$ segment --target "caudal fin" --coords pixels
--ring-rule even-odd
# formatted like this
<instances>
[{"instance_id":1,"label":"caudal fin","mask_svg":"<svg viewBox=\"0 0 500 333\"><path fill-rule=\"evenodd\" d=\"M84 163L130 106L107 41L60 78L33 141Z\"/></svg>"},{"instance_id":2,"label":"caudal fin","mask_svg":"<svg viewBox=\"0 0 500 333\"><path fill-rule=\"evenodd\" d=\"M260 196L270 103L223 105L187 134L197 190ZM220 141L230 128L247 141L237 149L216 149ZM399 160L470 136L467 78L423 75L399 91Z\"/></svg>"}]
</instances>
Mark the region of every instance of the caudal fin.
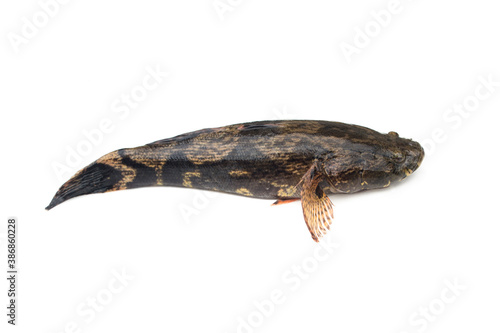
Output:
<instances>
[{"instance_id":1,"label":"caudal fin","mask_svg":"<svg viewBox=\"0 0 500 333\"><path fill-rule=\"evenodd\" d=\"M63 202L69 199L79 196L94 193L100 193L116 189L116 185L122 180L123 176L122 172L107 164L96 161L78 172L73 177L60 187L50 203L45 209L49 210Z\"/></svg>"}]
</instances>

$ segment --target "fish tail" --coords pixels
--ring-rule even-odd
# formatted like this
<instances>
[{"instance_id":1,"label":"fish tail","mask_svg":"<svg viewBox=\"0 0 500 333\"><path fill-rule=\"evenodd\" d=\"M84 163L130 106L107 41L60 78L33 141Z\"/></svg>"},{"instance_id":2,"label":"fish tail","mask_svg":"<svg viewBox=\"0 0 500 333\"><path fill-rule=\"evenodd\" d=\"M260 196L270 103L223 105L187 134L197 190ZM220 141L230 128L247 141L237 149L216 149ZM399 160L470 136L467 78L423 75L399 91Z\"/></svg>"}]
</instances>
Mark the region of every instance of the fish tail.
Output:
<instances>
[{"instance_id":1,"label":"fish tail","mask_svg":"<svg viewBox=\"0 0 500 333\"><path fill-rule=\"evenodd\" d=\"M129 152L134 149L121 149L103 156L78 172L65 183L61 186L46 209L49 210L62 203L72 198L88 194L108 192L146 186L150 186L155 184L157 179L150 179L155 176L144 170L129 156Z\"/></svg>"}]
</instances>

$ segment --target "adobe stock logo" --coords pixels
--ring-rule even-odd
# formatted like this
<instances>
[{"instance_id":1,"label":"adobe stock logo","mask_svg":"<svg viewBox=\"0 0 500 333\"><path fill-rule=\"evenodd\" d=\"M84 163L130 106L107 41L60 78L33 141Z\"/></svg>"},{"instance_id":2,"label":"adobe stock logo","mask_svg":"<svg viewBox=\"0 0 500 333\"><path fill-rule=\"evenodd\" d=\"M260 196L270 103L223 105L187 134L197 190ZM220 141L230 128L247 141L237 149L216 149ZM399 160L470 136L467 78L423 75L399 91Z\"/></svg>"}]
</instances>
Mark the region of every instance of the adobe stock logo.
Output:
<instances>
[{"instance_id":1,"label":"adobe stock logo","mask_svg":"<svg viewBox=\"0 0 500 333\"><path fill-rule=\"evenodd\" d=\"M338 250L340 246L340 242L331 236L327 236L315 247L312 254L307 256L284 271L281 276L281 285L273 289L266 298L253 301L253 310L249 313L238 316L237 320L236 333L253 333L257 331L284 304L290 299L292 294L300 290L301 286L317 272L322 263L330 259Z\"/></svg>"},{"instance_id":2,"label":"adobe stock logo","mask_svg":"<svg viewBox=\"0 0 500 333\"><path fill-rule=\"evenodd\" d=\"M470 94L461 99L461 101L448 108L443 112L442 117L444 123L443 126L439 126L432 129L429 137L421 141L423 148L425 149L426 155L431 156L436 150L439 145L447 141L451 132L456 131L463 125L464 121L470 118L474 113L481 109L481 104L495 95L500 85L500 81L494 78L492 73L486 76L482 75L477 77L478 83Z\"/></svg>"},{"instance_id":3,"label":"adobe stock logo","mask_svg":"<svg viewBox=\"0 0 500 333\"><path fill-rule=\"evenodd\" d=\"M128 118L132 112L140 107L140 106L154 90L158 89L168 76L169 73L161 69L160 65L152 66L147 65L144 70L145 74L140 82L132 86L128 92L120 94L120 96L114 99L110 106L110 111L114 114L109 114L98 121L93 128L82 130L82 138L73 146L65 145L66 155L62 161L52 161L51 166L58 180L61 181L66 177L73 175L82 165L84 158L92 153L94 149L103 143L106 136L112 133L118 124Z\"/></svg>"},{"instance_id":4,"label":"adobe stock logo","mask_svg":"<svg viewBox=\"0 0 500 333\"><path fill-rule=\"evenodd\" d=\"M371 43L373 39L380 35L381 32L390 25L394 17L402 12L404 8L400 0L390 0L385 8L377 11L373 10L370 13L371 19L364 24L363 29L356 25L354 28L354 35L351 43L344 41L340 42L339 46L348 64L352 62L352 57L355 55L359 55L363 49L367 48Z\"/></svg>"},{"instance_id":5,"label":"adobe stock logo","mask_svg":"<svg viewBox=\"0 0 500 333\"><path fill-rule=\"evenodd\" d=\"M125 292L129 285L135 278L135 277L127 272L125 266L121 270L113 269L110 271L112 276L103 287L99 289L94 293L88 296L82 301L77 304L74 317L63 324L61 328L56 332L61 333L82 333L93 322L97 319L103 316L107 309L118 299L122 297L121 294Z\"/></svg>"},{"instance_id":6,"label":"adobe stock logo","mask_svg":"<svg viewBox=\"0 0 500 333\"><path fill-rule=\"evenodd\" d=\"M39 34L40 30L47 26L52 19L57 16L60 10L61 6L67 4L70 0L45 0L47 1L40 0L38 3L40 9L32 14L30 18L24 16L21 18L22 24L20 31L20 33L10 32L7 33L7 37L15 53L19 53L20 47L22 45L28 44L30 40L34 38Z\"/></svg>"},{"instance_id":7,"label":"adobe stock logo","mask_svg":"<svg viewBox=\"0 0 500 333\"><path fill-rule=\"evenodd\" d=\"M457 301L457 300L467 288L467 286L458 281L458 278L454 278L453 280L445 279L444 282L445 287L440 291L439 296L432 299L424 306L419 306L418 309L411 314L408 320L410 327L409 329L399 331L399 333L406 333L415 332L422 333L426 331L432 323L436 322L448 309L451 305Z\"/></svg>"},{"instance_id":8,"label":"adobe stock logo","mask_svg":"<svg viewBox=\"0 0 500 333\"><path fill-rule=\"evenodd\" d=\"M242 4L243 0L215 0L212 4L213 7L218 16L221 21L224 21L226 17L226 14L232 12L238 7Z\"/></svg>"}]
</instances>

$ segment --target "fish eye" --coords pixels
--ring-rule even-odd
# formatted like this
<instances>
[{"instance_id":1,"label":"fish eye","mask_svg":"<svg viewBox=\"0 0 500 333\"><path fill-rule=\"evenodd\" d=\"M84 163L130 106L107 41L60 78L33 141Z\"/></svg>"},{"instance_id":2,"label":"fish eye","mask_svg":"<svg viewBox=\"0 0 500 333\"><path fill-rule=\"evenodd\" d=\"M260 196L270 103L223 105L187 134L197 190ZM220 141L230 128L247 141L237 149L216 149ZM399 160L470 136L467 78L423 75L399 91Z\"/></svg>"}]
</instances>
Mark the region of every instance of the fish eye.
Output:
<instances>
[{"instance_id":1,"label":"fish eye","mask_svg":"<svg viewBox=\"0 0 500 333\"><path fill-rule=\"evenodd\" d=\"M399 138L399 134L397 132L391 131L387 134L394 137Z\"/></svg>"}]
</instances>

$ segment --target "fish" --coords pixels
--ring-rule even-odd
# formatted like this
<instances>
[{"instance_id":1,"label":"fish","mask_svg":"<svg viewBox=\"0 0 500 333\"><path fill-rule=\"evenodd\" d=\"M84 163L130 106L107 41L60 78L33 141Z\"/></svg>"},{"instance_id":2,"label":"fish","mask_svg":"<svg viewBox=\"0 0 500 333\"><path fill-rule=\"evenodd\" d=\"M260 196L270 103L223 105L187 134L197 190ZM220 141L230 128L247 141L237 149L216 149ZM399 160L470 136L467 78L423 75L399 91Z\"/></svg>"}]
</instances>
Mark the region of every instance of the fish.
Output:
<instances>
[{"instance_id":1,"label":"fish","mask_svg":"<svg viewBox=\"0 0 500 333\"><path fill-rule=\"evenodd\" d=\"M234 194L254 198L275 200L273 206L300 200L304 219L313 240L317 242L329 231L333 218L333 205L328 195L352 193L373 189L385 188L408 177L420 166L424 156L424 150L418 142L400 137L395 131L384 134L366 127L338 122L314 120L279 120L249 122L214 128L208 128L153 142L139 147L119 149L101 157L78 172L61 186L46 209L50 209L74 197L90 194L153 186L164 186L190 188Z\"/></svg>"}]
</instances>

